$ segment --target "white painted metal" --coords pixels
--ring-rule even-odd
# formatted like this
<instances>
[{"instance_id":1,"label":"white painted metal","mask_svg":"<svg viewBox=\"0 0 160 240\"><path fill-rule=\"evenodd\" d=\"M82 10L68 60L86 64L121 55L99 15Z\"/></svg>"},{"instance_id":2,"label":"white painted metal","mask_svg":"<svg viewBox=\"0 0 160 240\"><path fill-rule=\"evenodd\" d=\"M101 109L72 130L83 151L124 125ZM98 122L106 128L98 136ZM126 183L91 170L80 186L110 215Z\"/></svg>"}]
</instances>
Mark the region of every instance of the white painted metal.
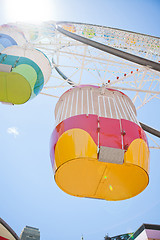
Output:
<instances>
[{"instance_id":1,"label":"white painted metal","mask_svg":"<svg viewBox=\"0 0 160 240\"><path fill-rule=\"evenodd\" d=\"M90 114L94 114L100 117L104 117L118 119L125 119L139 124L136 117L136 111L134 106L130 99L125 95L118 91L113 90L103 89L103 96L102 93L102 89L100 88L85 85L87 86L77 87L71 89L62 95L57 103L55 108L55 112L56 124L57 124L64 120L73 116L84 114L86 115ZM58 112L61 111L61 114ZM61 115L61 117L58 116Z\"/></svg>"}]
</instances>

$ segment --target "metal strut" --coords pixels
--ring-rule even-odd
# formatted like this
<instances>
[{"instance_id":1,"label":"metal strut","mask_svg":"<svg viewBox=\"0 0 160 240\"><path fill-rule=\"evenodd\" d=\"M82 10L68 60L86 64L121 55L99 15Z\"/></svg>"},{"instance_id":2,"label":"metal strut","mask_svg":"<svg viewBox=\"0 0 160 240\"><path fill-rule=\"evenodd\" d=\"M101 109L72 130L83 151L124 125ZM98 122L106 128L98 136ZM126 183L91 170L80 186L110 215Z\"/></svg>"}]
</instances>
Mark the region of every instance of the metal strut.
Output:
<instances>
[{"instance_id":1,"label":"metal strut","mask_svg":"<svg viewBox=\"0 0 160 240\"><path fill-rule=\"evenodd\" d=\"M160 138L160 131L157 130L141 122L139 122L142 128L142 129L155 136Z\"/></svg>"},{"instance_id":2,"label":"metal strut","mask_svg":"<svg viewBox=\"0 0 160 240\"><path fill-rule=\"evenodd\" d=\"M88 45L98 49L100 50L111 54L126 60L139 64L143 66L148 67L155 70L160 72L160 64L156 62L149 60L145 58L140 57L133 54L128 53L118 49L103 44L87 38L81 36L74 33L68 31L64 29L57 25L61 22L58 22L56 26L56 29L63 34L71 38L80 42Z\"/></svg>"}]
</instances>

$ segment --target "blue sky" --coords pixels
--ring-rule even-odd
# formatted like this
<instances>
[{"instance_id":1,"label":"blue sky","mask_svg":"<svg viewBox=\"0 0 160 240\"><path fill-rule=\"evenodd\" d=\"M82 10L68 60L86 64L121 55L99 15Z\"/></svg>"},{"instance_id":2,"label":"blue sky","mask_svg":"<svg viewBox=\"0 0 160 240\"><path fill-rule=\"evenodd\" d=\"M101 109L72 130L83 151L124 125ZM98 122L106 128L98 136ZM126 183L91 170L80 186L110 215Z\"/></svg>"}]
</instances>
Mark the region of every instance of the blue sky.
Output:
<instances>
[{"instance_id":1,"label":"blue sky","mask_svg":"<svg viewBox=\"0 0 160 240\"><path fill-rule=\"evenodd\" d=\"M80 239L83 233L84 240L101 240L107 233L111 236L134 231L143 223L160 224L160 189L159 184L160 180L159 169L160 169L159 150L151 150L150 177L150 182L148 187L139 195L131 199L118 202L111 202L96 200L76 198L66 194L59 189L54 181L49 155L49 145L50 137L54 127L54 111L56 100L41 95L21 106L8 106L0 104L0 180L1 184L0 211L0 215L15 231L19 236L22 229L27 225L39 228L41 233L41 240L55 240L68 239L73 240ZM160 29L159 25L160 21L160 2L157 0L139 0L132 1L122 0L76 1L71 0L35 1L23 1L23 8L19 0L0 0L0 24L11 22L21 21L33 18L40 18L40 20L59 20L76 21L104 25L148 34L160 37ZM159 101L154 100L138 112L138 119L159 129L160 115L158 109L159 105Z\"/></svg>"}]
</instances>

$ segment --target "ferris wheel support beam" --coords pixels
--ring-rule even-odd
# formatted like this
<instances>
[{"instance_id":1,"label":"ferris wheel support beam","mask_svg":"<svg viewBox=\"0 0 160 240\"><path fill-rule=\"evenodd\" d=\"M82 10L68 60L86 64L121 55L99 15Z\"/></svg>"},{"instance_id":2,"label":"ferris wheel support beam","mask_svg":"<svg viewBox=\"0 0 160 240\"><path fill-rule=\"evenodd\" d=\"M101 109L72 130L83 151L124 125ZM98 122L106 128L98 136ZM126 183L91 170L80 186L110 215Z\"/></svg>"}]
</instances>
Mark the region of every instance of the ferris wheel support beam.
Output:
<instances>
[{"instance_id":1,"label":"ferris wheel support beam","mask_svg":"<svg viewBox=\"0 0 160 240\"><path fill-rule=\"evenodd\" d=\"M140 124L143 129L144 130L153 135L159 138L160 138L160 131L157 130L141 122L140 123Z\"/></svg>"},{"instance_id":2,"label":"ferris wheel support beam","mask_svg":"<svg viewBox=\"0 0 160 240\"><path fill-rule=\"evenodd\" d=\"M113 63L117 64L118 62L119 65L123 65L124 63L123 62L119 62L112 60L108 60L104 58L100 57L95 57L94 55L94 57L87 55L85 57L87 59L93 59L99 61L111 63ZM72 52L63 51L59 51L60 53L65 54L71 55L75 56L84 57L84 55L85 54L80 54ZM127 66L131 66L131 64L127 63L129 64L125 63Z\"/></svg>"},{"instance_id":3,"label":"ferris wheel support beam","mask_svg":"<svg viewBox=\"0 0 160 240\"><path fill-rule=\"evenodd\" d=\"M59 98L59 96L57 96L49 94L42 92L40 92L40 94L52 97L57 98Z\"/></svg>"},{"instance_id":4,"label":"ferris wheel support beam","mask_svg":"<svg viewBox=\"0 0 160 240\"><path fill-rule=\"evenodd\" d=\"M159 95L160 93L160 91L146 90L141 89L137 89L122 87L117 86L115 87L116 86L111 86L111 88L115 89L124 90L136 92L140 92L144 93L155 94ZM106 84L107 87L111 85L109 85L107 86Z\"/></svg>"},{"instance_id":5,"label":"ferris wheel support beam","mask_svg":"<svg viewBox=\"0 0 160 240\"><path fill-rule=\"evenodd\" d=\"M74 86L76 85L72 82L74 81L72 81L68 78L64 75L66 74L62 74L64 73L58 68L53 60L53 59L52 57L52 62L54 66L55 69L64 80L68 82L68 84L72 85L70 86Z\"/></svg>"},{"instance_id":6,"label":"ferris wheel support beam","mask_svg":"<svg viewBox=\"0 0 160 240\"><path fill-rule=\"evenodd\" d=\"M148 60L144 58L122 51L118 49L116 49L112 47L110 47L101 43L99 43L93 40L88 39L84 37L78 35L74 33L70 32L66 30L65 30L57 25L56 24L56 29L63 34L69 37L87 45L91 46L100 50L116 56L124 59L135 63L155 70L160 72L160 64L150 60Z\"/></svg>"}]
</instances>

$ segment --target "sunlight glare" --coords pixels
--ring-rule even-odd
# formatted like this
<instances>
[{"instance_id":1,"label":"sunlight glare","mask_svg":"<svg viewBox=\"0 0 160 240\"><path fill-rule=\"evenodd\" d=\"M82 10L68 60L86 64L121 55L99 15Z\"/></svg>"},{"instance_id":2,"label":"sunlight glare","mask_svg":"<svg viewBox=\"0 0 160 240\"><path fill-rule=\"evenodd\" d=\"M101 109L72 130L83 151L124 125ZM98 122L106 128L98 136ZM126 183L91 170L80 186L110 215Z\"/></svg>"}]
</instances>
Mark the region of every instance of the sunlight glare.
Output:
<instances>
[{"instance_id":1,"label":"sunlight glare","mask_svg":"<svg viewBox=\"0 0 160 240\"><path fill-rule=\"evenodd\" d=\"M5 3L6 4L5 9L5 13L8 20L13 22L17 21L24 22L36 23L54 19L54 10L52 5L53 1L49 0L41 1L43 0L28 0L24 1L20 0L13 0L15 1L10 0L6 0Z\"/></svg>"}]
</instances>

